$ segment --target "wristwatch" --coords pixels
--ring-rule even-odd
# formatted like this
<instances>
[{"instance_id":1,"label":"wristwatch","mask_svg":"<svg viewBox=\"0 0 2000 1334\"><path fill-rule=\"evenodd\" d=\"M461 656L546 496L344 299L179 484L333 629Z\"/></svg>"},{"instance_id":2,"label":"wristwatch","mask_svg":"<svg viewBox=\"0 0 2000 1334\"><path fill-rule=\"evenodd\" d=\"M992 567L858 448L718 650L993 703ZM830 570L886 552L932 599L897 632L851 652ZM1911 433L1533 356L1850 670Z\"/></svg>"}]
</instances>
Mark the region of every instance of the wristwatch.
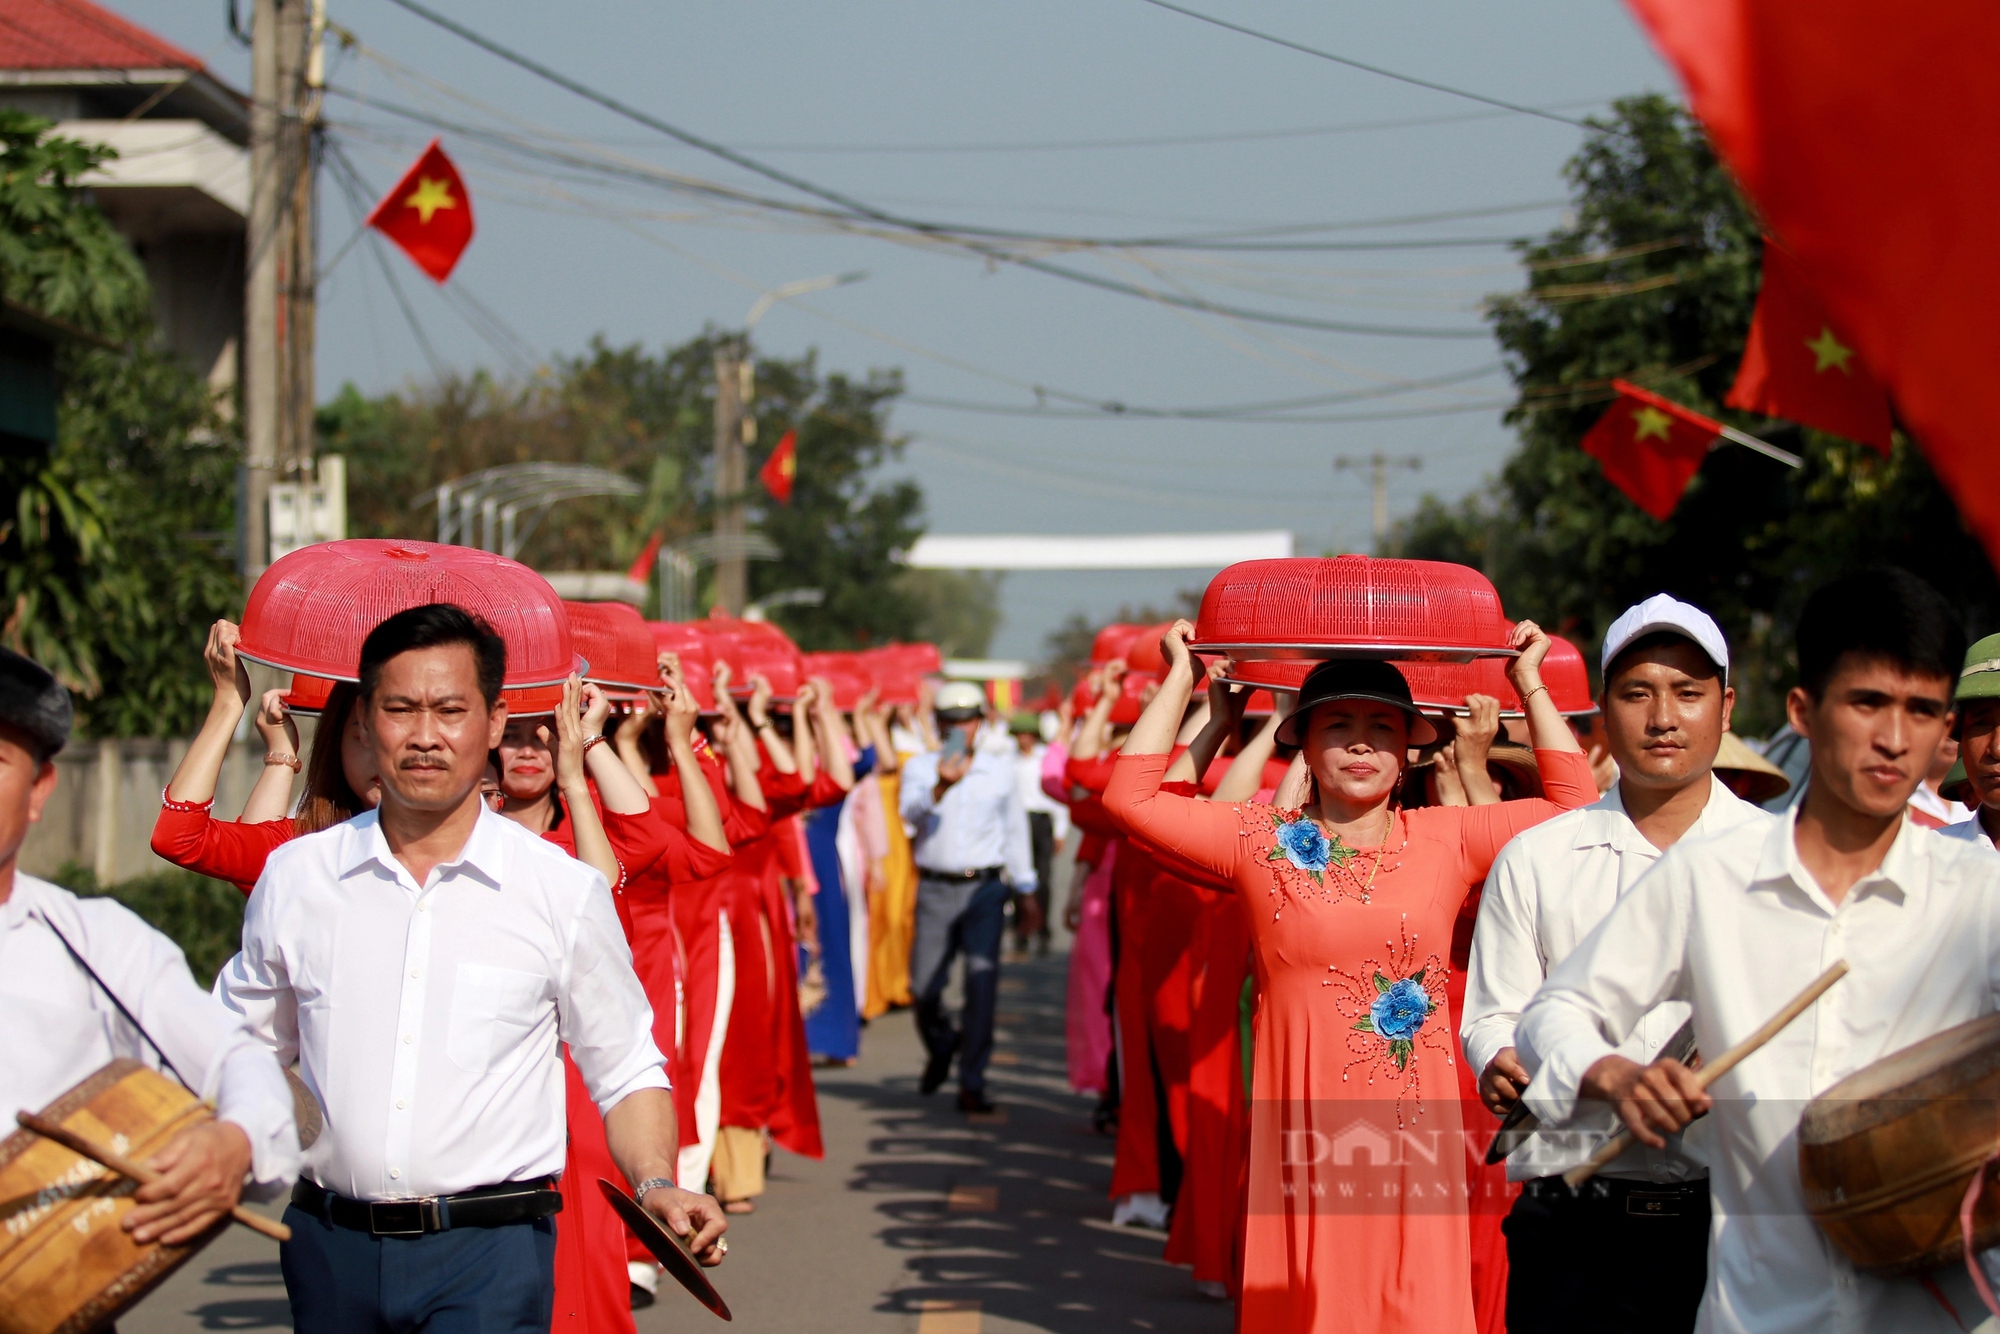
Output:
<instances>
[{"instance_id":1,"label":"wristwatch","mask_svg":"<svg viewBox=\"0 0 2000 1334\"><path fill-rule=\"evenodd\" d=\"M635 1201L643 1205L644 1196L651 1190L658 1187L677 1188L675 1182L669 1177L653 1177L644 1180L635 1187L634 1194Z\"/></svg>"}]
</instances>

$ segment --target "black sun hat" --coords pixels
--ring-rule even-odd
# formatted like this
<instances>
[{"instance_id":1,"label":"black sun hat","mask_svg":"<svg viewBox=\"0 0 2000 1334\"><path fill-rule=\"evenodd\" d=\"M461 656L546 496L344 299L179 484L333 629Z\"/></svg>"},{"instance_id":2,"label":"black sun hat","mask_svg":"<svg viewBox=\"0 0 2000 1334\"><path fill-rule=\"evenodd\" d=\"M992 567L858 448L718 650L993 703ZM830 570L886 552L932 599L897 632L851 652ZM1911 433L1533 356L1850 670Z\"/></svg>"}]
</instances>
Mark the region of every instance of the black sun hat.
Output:
<instances>
[{"instance_id":1,"label":"black sun hat","mask_svg":"<svg viewBox=\"0 0 2000 1334\"><path fill-rule=\"evenodd\" d=\"M1337 659L1324 662L1312 670L1300 687L1296 709L1277 729L1276 738L1281 745L1302 745L1300 732L1313 707L1339 700L1363 700L1387 705L1403 711L1409 719L1408 744L1420 747L1430 744L1437 736L1436 728L1417 710L1407 680L1395 666L1385 661L1359 659Z\"/></svg>"},{"instance_id":2,"label":"black sun hat","mask_svg":"<svg viewBox=\"0 0 2000 1334\"><path fill-rule=\"evenodd\" d=\"M0 722L12 726L32 738L41 748L41 758L52 756L66 746L73 723L72 703L68 692L42 664L11 650L0 646Z\"/></svg>"}]
</instances>

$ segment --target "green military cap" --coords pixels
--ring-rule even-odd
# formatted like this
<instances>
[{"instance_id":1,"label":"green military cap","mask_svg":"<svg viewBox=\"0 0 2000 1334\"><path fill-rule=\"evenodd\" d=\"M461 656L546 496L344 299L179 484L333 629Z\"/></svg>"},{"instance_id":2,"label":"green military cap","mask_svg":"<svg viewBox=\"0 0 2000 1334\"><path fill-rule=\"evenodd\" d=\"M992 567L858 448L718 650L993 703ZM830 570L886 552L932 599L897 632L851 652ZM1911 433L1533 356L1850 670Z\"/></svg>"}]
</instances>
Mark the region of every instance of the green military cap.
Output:
<instances>
[{"instance_id":1,"label":"green military cap","mask_svg":"<svg viewBox=\"0 0 2000 1334\"><path fill-rule=\"evenodd\" d=\"M1980 639L1968 649L1954 697L1958 701L1991 698L2000 698L2000 633Z\"/></svg>"}]
</instances>

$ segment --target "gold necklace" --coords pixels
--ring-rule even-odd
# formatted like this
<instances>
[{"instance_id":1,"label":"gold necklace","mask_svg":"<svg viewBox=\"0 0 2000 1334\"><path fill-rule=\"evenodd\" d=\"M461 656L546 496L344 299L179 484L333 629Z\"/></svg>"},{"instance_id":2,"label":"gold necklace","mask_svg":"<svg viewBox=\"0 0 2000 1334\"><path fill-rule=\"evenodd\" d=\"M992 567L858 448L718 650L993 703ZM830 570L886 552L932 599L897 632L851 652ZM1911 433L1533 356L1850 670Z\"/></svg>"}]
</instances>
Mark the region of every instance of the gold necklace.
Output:
<instances>
[{"instance_id":1,"label":"gold necklace","mask_svg":"<svg viewBox=\"0 0 2000 1334\"><path fill-rule=\"evenodd\" d=\"M1385 809L1385 821L1380 843L1367 881L1359 884L1361 902L1370 903L1372 889L1386 855L1387 839L1393 827L1394 809L1392 805ZM1347 861L1359 852L1346 845L1338 833L1328 831L1324 820L1316 819L1322 833L1328 836L1333 854L1329 858L1330 864L1334 866L1354 884L1357 880L1347 869ZM1344 857L1338 854L1346 852Z\"/></svg>"}]
</instances>

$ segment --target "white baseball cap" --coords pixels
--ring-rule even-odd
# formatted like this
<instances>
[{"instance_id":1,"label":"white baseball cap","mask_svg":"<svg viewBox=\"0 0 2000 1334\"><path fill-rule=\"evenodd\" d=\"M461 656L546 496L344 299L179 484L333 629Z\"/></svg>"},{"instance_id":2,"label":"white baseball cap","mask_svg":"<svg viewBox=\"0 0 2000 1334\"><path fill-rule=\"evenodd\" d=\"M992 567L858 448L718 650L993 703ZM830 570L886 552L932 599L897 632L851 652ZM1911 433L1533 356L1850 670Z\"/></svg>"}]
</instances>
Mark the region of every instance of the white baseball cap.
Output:
<instances>
[{"instance_id":1,"label":"white baseball cap","mask_svg":"<svg viewBox=\"0 0 2000 1334\"><path fill-rule=\"evenodd\" d=\"M986 703L985 693L977 683L966 681L952 681L939 686L933 698L932 704L935 714L964 714L969 717L983 711Z\"/></svg>"},{"instance_id":2,"label":"white baseball cap","mask_svg":"<svg viewBox=\"0 0 2000 1334\"><path fill-rule=\"evenodd\" d=\"M1602 671L1607 673L1611 662L1632 643L1646 635L1658 632L1677 634L1693 642L1717 665L1726 681L1729 669L1728 643L1716 623L1705 611L1661 592L1629 608L1612 623L1604 639L1600 665Z\"/></svg>"}]
</instances>

